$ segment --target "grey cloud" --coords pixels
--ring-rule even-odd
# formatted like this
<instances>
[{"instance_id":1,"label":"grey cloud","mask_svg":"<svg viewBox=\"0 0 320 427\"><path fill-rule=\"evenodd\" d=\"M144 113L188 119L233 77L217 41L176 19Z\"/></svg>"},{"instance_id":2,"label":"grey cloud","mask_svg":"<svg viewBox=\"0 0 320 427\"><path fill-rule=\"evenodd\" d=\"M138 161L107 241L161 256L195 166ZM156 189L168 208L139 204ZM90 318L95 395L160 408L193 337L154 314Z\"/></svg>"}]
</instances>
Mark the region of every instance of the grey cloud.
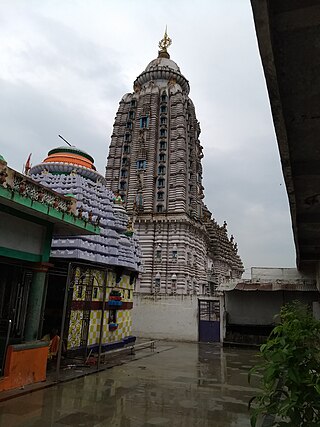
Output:
<instances>
[{"instance_id":1,"label":"grey cloud","mask_svg":"<svg viewBox=\"0 0 320 427\"><path fill-rule=\"evenodd\" d=\"M72 11L72 3L58 0L54 4L59 12L51 16L52 2L32 0L26 6L21 2L18 7L11 2L2 2L0 35L14 37L14 16L27 31L23 40L26 50L11 50L10 65L19 77L16 82L0 80L0 115L1 119L0 153L19 171L28 154L33 151L33 162L41 161L49 149L61 143L56 134L61 133L74 144L94 155L99 170L103 173L114 117L122 94L131 91L134 79L157 54L157 43L167 22L173 41L170 53L190 82L191 93L202 128L201 141L204 148L204 179L206 203L220 224L227 219L229 232L235 235L245 265L293 266L295 261L287 199L281 171L265 85L259 57L249 0L210 0L198 2L183 0L157 2L150 0L147 8L145 1L106 1L78 2ZM95 26L94 18L105 14L105 27L100 27L101 34L88 36L81 29L81 22L88 17ZM49 74L56 87L45 87L29 81L26 77L40 72ZM62 85L63 80L74 76L72 88ZM117 20L117 30L109 31L108 24ZM113 38L107 50L102 38ZM62 95L57 99L55 88ZM33 43L34 37L40 43Z\"/></svg>"},{"instance_id":2,"label":"grey cloud","mask_svg":"<svg viewBox=\"0 0 320 427\"><path fill-rule=\"evenodd\" d=\"M77 113L56 99L44 94L25 84L11 84L0 80L0 90L1 94L0 113L2 125L1 146L1 154L5 157L9 164L20 170L23 162L29 153L33 153L32 161L36 163L41 161L50 149L61 144L61 140L56 136L60 133L66 136L74 144L90 152L95 158L101 158L101 153L106 152L105 129L99 129L88 122L85 115ZM104 159L100 162L104 164Z\"/></svg>"},{"instance_id":3,"label":"grey cloud","mask_svg":"<svg viewBox=\"0 0 320 427\"><path fill-rule=\"evenodd\" d=\"M234 234L239 245L240 252L246 267L254 265L283 266L292 266L295 255L293 245L287 197L276 152L268 150L268 139L258 150L257 146L251 154L249 148L245 149L241 152L234 150L226 159L224 154L211 152L204 161L206 196L206 202L220 223L225 219L228 223L229 232Z\"/></svg>"}]
</instances>

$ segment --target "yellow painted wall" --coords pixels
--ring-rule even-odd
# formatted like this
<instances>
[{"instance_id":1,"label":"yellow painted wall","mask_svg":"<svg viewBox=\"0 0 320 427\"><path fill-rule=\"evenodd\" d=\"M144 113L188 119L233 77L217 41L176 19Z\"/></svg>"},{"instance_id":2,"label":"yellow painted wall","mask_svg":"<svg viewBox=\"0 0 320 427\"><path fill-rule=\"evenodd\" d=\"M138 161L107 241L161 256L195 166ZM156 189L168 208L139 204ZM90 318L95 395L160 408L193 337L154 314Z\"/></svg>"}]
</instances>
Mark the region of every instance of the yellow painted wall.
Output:
<instances>
[{"instance_id":1,"label":"yellow painted wall","mask_svg":"<svg viewBox=\"0 0 320 427\"><path fill-rule=\"evenodd\" d=\"M109 331L109 309L104 312L103 332L103 343L119 341L132 334L132 325L131 310L125 310L117 309L117 318L118 328L113 331ZM120 290L123 302L133 302L133 294L134 284L130 284L130 275L122 274L120 282L116 285L116 273L108 270L106 294L106 301L108 301L110 293L113 289ZM72 310L70 314L70 318L68 340L68 349L80 347L82 322L83 314L81 310ZM98 345L100 336L101 316L101 310L91 310L88 337L88 346L93 345ZM103 288L106 274L102 271L94 269L89 269L93 279L92 301L103 301ZM73 293L73 301L85 301L85 286L89 284L91 279L89 274L81 277L80 268L77 268ZM82 286L82 296L79 295L79 286Z\"/></svg>"}]
</instances>

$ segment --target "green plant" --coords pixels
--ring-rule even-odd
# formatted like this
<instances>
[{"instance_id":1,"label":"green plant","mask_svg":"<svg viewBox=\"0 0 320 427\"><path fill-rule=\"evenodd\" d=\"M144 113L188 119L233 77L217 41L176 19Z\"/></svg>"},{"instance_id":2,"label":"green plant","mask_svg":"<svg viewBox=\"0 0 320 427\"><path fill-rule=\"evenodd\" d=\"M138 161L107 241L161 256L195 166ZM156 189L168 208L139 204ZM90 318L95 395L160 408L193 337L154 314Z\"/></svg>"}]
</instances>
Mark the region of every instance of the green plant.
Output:
<instances>
[{"instance_id":1,"label":"green plant","mask_svg":"<svg viewBox=\"0 0 320 427\"><path fill-rule=\"evenodd\" d=\"M252 427L257 426L257 421L271 416L273 423L267 425L277 427L283 426L300 427L320 426L320 321L316 320L307 306L296 301L282 307L280 314L280 322L272 331L266 343L260 347L261 362L249 372L249 382L253 374L261 375L261 392L249 402L250 418Z\"/></svg>"}]
</instances>

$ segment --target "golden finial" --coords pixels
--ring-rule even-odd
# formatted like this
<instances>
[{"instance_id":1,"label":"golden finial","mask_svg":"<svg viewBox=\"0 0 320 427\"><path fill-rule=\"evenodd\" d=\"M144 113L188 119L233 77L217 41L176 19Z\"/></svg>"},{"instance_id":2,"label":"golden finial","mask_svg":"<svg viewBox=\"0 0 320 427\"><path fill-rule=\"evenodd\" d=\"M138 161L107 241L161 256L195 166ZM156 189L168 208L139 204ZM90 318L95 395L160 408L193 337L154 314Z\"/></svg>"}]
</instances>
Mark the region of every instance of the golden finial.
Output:
<instances>
[{"instance_id":1,"label":"golden finial","mask_svg":"<svg viewBox=\"0 0 320 427\"><path fill-rule=\"evenodd\" d=\"M164 36L160 42L159 43L160 52L159 50L159 56L164 56L169 57L169 54L167 53L167 49L172 43L172 41L167 34L167 25L166 27L164 35Z\"/></svg>"}]
</instances>

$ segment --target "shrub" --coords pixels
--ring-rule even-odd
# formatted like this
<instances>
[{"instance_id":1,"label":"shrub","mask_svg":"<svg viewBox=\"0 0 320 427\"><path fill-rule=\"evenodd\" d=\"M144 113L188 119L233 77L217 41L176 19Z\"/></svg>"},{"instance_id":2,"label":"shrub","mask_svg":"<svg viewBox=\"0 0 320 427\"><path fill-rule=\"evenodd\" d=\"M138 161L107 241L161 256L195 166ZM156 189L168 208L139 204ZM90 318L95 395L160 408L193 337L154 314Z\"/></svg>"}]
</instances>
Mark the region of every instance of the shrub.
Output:
<instances>
[{"instance_id":1,"label":"shrub","mask_svg":"<svg viewBox=\"0 0 320 427\"><path fill-rule=\"evenodd\" d=\"M257 421L272 416L273 421L272 426L303 427L320 426L320 321L316 320L307 306L296 301L282 307L280 314L280 322L272 331L266 343L260 347L260 356L262 361L249 372L249 381L252 374L262 375L261 384L262 391L249 402L251 426L256 427Z\"/></svg>"}]
</instances>

